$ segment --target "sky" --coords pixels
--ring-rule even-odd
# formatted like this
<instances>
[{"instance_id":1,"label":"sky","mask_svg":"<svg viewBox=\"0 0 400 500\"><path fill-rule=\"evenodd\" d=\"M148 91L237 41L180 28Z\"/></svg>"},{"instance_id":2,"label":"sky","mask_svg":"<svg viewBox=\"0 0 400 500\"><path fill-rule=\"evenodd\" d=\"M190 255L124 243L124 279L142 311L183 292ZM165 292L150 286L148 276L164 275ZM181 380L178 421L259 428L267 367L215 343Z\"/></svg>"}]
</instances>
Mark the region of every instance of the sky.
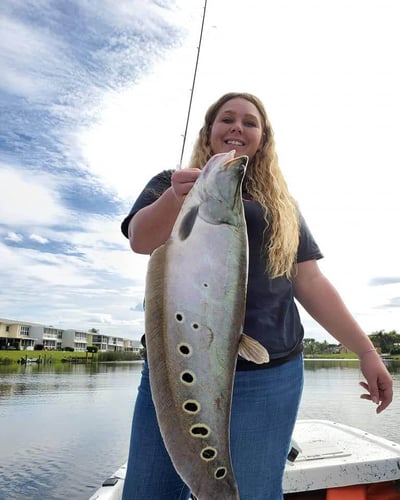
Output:
<instances>
[{"instance_id":1,"label":"sky","mask_svg":"<svg viewBox=\"0 0 400 500\"><path fill-rule=\"evenodd\" d=\"M366 332L400 330L400 267L399 263L400 167L399 139L400 89L398 0L282 0L237 2L230 0L208 0L195 86L193 80L204 2L179 0L1 0L0 15L0 317L86 331L94 327L104 334L136 339L144 333L143 294L148 257L132 253L119 225L150 178L162 170L179 166L192 86L193 98L182 166L186 165L207 107L226 91L254 92L264 103L273 127L280 164L290 189L325 257L319 266L337 288L348 307ZM335 341L300 308L306 338Z\"/></svg>"}]
</instances>

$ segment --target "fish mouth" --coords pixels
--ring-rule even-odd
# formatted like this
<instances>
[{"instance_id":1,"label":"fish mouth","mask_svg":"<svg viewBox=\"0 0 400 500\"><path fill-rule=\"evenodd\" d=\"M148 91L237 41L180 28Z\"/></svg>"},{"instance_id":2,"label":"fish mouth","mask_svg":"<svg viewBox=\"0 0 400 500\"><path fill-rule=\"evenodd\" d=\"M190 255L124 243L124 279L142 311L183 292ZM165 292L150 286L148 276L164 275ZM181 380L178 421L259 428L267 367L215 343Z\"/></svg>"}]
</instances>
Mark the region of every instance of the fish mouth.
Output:
<instances>
[{"instance_id":1,"label":"fish mouth","mask_svg":"<svg viewBox=\"0 0 400 500\"><path fill-rule=\"evenodd\" d=\"M229 158L224 164L222 168L225 170L234 165L237 167L238 176L241 182L237 182L234 197L233 195L232 210L233 210L238 200L241 200L241 194L242 184L245 174L248 162L248 156L244 155L237 157L234 156L236 152L235 150L229 152Z\"/></svg>"},{"instance_id":2,"label":"fish mouth","mask_svg":"<svg viewBox=\"0 0 400 500\"><path fill-rule=\"evenodd\" d=\"M228 153L226 153L230 156L228 157L226 162L223 164L222 168L226 170L227 169L234 164L235 164L239 162L241 163L237 166L240 172L244 172L246 170L248 161L248 156L244 155L237 157L235 157L236 150L233 150Z\"/></svg>"},{"instance_id":3,"label":"fish mouth","mask_svg":"<svg viewBox=\"0 0 400 500\"><path fill-rule=\"evenodd\" d=\"M222 167L223 169L227 169L235 158L236 150L232 150L227 153L226 154L226 160Z\"/></svg>"}]
</instances>

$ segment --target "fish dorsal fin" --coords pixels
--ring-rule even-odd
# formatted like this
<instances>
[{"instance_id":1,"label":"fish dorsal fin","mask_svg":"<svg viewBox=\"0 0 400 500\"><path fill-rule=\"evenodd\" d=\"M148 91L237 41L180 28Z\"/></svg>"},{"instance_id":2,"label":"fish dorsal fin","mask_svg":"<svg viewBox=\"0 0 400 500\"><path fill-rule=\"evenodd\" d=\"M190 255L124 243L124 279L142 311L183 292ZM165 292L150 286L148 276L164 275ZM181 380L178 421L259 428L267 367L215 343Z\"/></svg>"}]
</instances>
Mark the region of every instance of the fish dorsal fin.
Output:
<instances>
[{"instance_id":1,"label":"fish dorsal fin","mask_svg":"<svg viewBox=\"0 0 400 500\"><path fill-rule=\"evenodd\" d=\"M191 232L193 228L199 209L199 205L195 205L197 206L194 206L187 212L183 218L179 228L179 237L182 241L183 240L187 239Z\"/></svg>"},{"instance_id":2,"label":"fish dorsal fin","mask_svg":"<svg viewBox=\"0 0 400 500\"><path fill-rule=\"evenodd\" d=\"M157 331L157 335L159 335L159 330L161 327L162 321L160 313L164 297L164 275L166 256L166 244L164 244L154 250L150 257L146 276L145 297L146 311L145 316L146 322L154 323L154 327ZM152 309L152 314L148 314L148 310ZM146 330L146 338L148 333Z\"/></svg>"},{"instance_id":3,"label":"fish dorsal fin","mask_svg":"<svg viewBox=\"0 0 400 500\"><path fill-rule=\"evenodd\" d=\"M239 349L239 355L248 361L251 361L257 364L269 363L269 355L267 349L263 346L256 340L250 337L243 333L240 340Z\"/></svg>"}]
</instances>

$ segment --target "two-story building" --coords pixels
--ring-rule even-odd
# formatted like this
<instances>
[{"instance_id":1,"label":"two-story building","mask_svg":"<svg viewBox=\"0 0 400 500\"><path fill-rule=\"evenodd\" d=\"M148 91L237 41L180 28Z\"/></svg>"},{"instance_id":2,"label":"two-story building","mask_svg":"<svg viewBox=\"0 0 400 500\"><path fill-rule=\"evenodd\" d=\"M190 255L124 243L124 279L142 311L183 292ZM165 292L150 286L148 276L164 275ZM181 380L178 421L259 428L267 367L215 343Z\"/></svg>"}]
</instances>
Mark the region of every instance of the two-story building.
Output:
<instances>
[{"instance_id":1,"label":"two-story building","mask_svg":"<svg viewBox=\"0 0 400 500\"><path fill-rule=\"evenodd\" d=\"M88 333L72 329L68 329L63 331L62 338L62 347L63 349L67 347L69 348L73 348L75 352L86 352L88 343Z\"/></svg>"},{"instance_id":2,"label":"two-story building","mask_svg":"<svg viewBox=\"0 0 400 500\"><path fill-rule=\"evenodd\" d=\"M134 352L139 354L143 348L140 341L113 336L100 334L97 330L92 329L88 332L72 329L61 329L56 327L35 323L19 322L21 321L0 318L0 349L4 349L33 350L37 345L46 350L61 350L67 348L71 348L78 352L86 352L88 346L96 346L99 352L113 351L122 352Z\"/></svg>"},{"instance_id":3,"label":"two-story building","mask_svg":"<svg viewBox=\"0 0 400 500\"><path fill-rule=\"evenodd\" d=\"M33 335L32 329L33 325L32 323L28 323L6 319L0 319L0 349L7 349L11 348L29 350L33 350L36 339Z\"/></svg>"},{"instance_id":4,"label":"two-story building","mask_svg":"<svg viewBox=\"0 0 400 500\"><path fill-rule=\"evenodd\" d=\"M63 334L64 330L52 326L38 325L34 325L32 328L32 334L36 339L35 344L41 344L45 350L59 350L62 348L62 344Z\"/></svg>"},{"instance_id":5,"label":"two-story building","mask_svg":"<svg viewBox=\"0 0 400 500\"><path fill-rule=\"evenodd\" d=\"M141 342L142 341L136 340L124 339L123 344L124 342L124 351L127 352L132 352L138 354L143 350L143 346Z\"/></svg>"},{"instance_id":6,"label":"two-story building","mask_svg":"<svg viewBox=\"0 0 400 500\"><path fill-rule=\"evenodd\" d=\"M99 352L104 352L108 350L108 341L109 337L105 335L97 334L92 334L92 346L98 347L97 348Z\"/></svg>"},{"instance_id":7,"label":"two-story building","mask_svg":"<svg viewBox=\"0 0 400 500\"><path fill-rule=\"evenodd\" d=\"M110 336L108 339L108 351L111 351L120 352L124 351L124 339L120 337L116 337Z\"/></svg>"}]
</instances>

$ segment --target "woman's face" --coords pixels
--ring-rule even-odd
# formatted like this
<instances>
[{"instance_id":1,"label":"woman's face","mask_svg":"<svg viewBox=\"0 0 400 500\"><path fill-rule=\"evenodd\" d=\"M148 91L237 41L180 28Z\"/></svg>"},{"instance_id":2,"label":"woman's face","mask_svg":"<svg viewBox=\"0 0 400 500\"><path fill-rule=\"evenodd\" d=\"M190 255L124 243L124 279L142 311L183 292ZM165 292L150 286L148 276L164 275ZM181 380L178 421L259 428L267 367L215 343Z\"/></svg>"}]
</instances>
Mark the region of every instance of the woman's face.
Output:
<instances>
[{"instance_id":1,"label":"woman's face","mask_svg":"<svg viewBox=\"0 0 400 500\"><path fill-rule=\"evenodd\" d=\"M221 106L211 127L209 142L213 154L228 152L232 150L236 150L236 156L247 155L250 162L261 145L263 132L261 116L256 106L248 100L238 97L228 101Z\"/></svg>"}]
</instances>

